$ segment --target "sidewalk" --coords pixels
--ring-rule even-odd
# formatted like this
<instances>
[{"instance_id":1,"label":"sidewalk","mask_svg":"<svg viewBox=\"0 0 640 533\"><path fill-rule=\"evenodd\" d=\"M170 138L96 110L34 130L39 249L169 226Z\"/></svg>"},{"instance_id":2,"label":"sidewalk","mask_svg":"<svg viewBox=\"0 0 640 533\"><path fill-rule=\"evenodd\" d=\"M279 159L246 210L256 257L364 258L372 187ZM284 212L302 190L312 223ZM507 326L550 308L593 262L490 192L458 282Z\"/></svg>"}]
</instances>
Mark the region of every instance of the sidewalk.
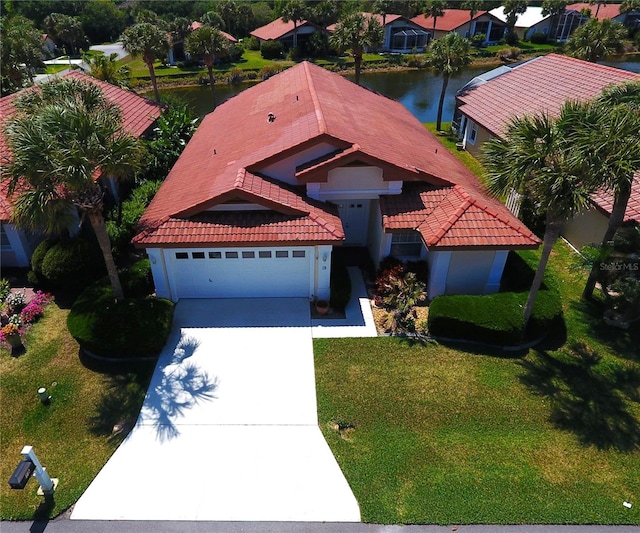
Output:
<instances>
[{"instance_id":1,"label":"sidewalk","mask_svg":"<svg viewBox=\"0 0 640 533\"><path fill-rule=\"evenodd\" d=\"M1 533L180 533L450 533L454 531L458 533L638 533L640 526L565 525L463 525L459 526L407 525L387 525L352 523L239 522L203 522L115 521L84 521L60 519L48 522L0 522Z\"/></svg>"}]
</instances>

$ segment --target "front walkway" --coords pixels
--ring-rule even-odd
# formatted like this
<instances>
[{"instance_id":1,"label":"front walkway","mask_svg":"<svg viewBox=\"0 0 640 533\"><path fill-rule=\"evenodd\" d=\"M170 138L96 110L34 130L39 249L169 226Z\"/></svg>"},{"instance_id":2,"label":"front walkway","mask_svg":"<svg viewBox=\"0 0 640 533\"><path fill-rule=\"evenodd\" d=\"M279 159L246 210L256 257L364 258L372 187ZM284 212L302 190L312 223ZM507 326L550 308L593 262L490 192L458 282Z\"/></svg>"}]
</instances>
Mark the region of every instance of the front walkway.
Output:
<instances>
[{"instance_id":1,"label":"front walkway","mask_svg":"<svg viewBox=\"0 0 640 533\"><path fill-rule=\"evenodd\" d=\"M137 424L76 504L71 519L109 520L293 521L356 522L360 520L359 507L318 426L309 304L306 299L247 299L243 300L181 300L177 305L172 336L160 357Z\"/></svg>"}]
</instances>

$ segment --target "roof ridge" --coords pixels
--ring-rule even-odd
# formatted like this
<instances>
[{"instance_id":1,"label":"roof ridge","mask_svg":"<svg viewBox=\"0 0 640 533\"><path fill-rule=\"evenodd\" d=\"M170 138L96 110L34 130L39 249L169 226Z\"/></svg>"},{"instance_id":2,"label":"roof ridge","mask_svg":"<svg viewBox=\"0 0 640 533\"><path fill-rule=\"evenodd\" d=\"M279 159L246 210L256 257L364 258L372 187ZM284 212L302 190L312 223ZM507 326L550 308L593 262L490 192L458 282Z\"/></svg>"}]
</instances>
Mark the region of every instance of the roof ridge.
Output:
<instances>
[{"instance_id":1,"label":"roof ridge","mask_svg":"<svg viewBox=\"0 0 640 533\"><path fill-rule=\"evenodd\" d=\"M318 97L312 77L310 67L310 63L306 60L303 64L306 78L310 94L314 107L315 112L319 127L320 133L328 133L327 125L321 107L320 101Z\"/></svg>"},{"instance_id":2,"label":"roof ridge","mask_svg":"<svg viewBox=\"0 0 640 533\"><path fill-rule=\"evenodd\" d=\"M473 203L472 199L468 193L459 185L455 185L439 204L439 208L445 200L449 200L452 192L459 194L462 197L463 201L434 235L438 241L447 233L460 218L462 215Z\"/></svg>"},{"instance_id":3,"label":"roof ridge","mask_svg":"<svg viewBox=\"0 0 640 533\"><path fill-rule=\"evenodd\" d=\"M245 167L240 167L238 170L236 177L233 184L233 188L238 189L242 189L245 181L247 171Z\"/></svg>"}]
</instances>

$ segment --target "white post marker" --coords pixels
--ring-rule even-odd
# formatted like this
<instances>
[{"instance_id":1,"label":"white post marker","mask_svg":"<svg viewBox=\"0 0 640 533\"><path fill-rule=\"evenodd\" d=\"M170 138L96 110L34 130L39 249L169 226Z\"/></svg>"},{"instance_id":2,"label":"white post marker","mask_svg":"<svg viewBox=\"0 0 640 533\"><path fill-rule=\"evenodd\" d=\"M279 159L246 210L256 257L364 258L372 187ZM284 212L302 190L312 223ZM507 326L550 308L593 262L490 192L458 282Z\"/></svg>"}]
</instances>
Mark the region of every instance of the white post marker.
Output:
<instances>
[{"instance_id":1,"label":"white post marker","mask_svg":"<svg viewBox=\"0 0 640 533\"><path fill-rule=\"evenodd\" d=\"M44 495L49 496L53 495L54 491L58 484L58 478L51 478L36 456L32 446L24 446L21 453L24 457L32 462L35 466L35 471L34 473L41 487L38 490L38 495Z\"/></svg>"}]
</instances>

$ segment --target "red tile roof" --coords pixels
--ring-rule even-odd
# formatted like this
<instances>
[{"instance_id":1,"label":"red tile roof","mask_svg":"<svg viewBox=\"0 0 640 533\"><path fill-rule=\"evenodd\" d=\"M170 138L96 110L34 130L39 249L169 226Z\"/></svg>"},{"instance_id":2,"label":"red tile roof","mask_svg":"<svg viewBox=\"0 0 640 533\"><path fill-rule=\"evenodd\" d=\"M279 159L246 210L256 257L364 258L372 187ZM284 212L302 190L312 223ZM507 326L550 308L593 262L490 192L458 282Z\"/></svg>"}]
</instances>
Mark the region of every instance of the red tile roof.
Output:
<instances>
[{"instance_id":1,"label":"red tile roof","mask_svg":"<svg viewBox=\"0 0 640 533\"><path fill-rule=\"evenodd\" d=\"M603 89L609 85L640 79L640 75L627 71L554 54L550 54L532 60L482 84L475 86L457 97L460 111L478 124L487 129L493 134L499 136L503 134L512 118L525 115L545 112L553 115L558 113L564 103L569 100L589 100L601 93ZM607 210L606 194L593 197L597 203L603 201L602 208ZM640 203L640 190L636 186L634 193Z\"/></svg>"},{"instance_id":2,"label":"red tile roof","mask_svg":"<svg viewBox=\"0 0 640 533\"><path fill-rule=\"evenodd\" d=\"M64 76L89 82L99 86L107 99L121 108L124 128L133 136L140 137L152 126L163 110L164 106L123 89L76 71L72 71ZM0 98L0 119L2 123L0 130L0 161L8 161L11 157L11 152L4 134L4 122L15 113L14 101L23 91L34 89L27 88L22 91ZM7 196L8 181L4 180L0 185L0 220L8 220L11 210L11 203Z\"/></svg>"},{"instance_id":3,"label":"red tile roof","mask_svg":"<svg viewBox=\"0 0 640 533\"><path fill-rule=\"evenodd\" d=\"M513 68L508 72L472 88L457 96L460 111L472 120L497 136L502 135L513 118L520 116L545 112L553 115L558 113L565 102L569 100L589 100L601 93L603 89L609 85L636 79L640 79L640 75L627 71L555 54L548 54L534 59Z\"/></svg>"},{"instance_id":4,"label":"red tile roof","mask_svg":"<svg viewBox=\"0 0 640 533\"><path fill-rule=\"evenodd\" d=\"M232 43L237 43L239 40L232 35L226 32L219 29L218 30L226 39ZM197 29L203 26L203 23L197 22L199 21L195 21L189 26L192 31Z\"/></svg>"},{"instance_id":5,"label":"red tile roof","mask_svg":"<svg viewBox=\"0 0 640 533\"><path fill-rule=\"evenodd\" d=\"M406 184L402 195L389 195L379 197L384 229L390 232L414 230L420 233L428 249L433 250L459 249L461 247L490 248L494 249L537 248L541 241L522 223L513 217L499 204L475 194L469 194L462 186L438 187L424 184Z\"/></svg>"},{"instance_id":6,"label":"red tile roof","mask_svg":"<svg viewBox=\"0 0 640 533\"><path fill-rule=\"evenodd\" d=\"M386 14L384 21L384 25L386 26L399 19L404 19L410 22L410 19L407 19L401 15L397 14ZM383 17L381 14L365 12L360 13L367 19L374 17L380 25L383 25ZM330 25L326 29L330 32L334 32L337 23L335 23Z\"/></svg>"},{"instance_id":7,"label":"red tile roof","mask_svg":"<svg viewBox=\"0 0 640 533\"><path fill-rule=\"evenodd\" d=\"M625 213L624 222L635 221L640 223L640 171L635 174L630 197ZM613 208L614 200L614 194L610 191L602 190L592 196L592 199L596 205L608 215L610 215Z\"/></svg>"},{"instance_id":8,"label":"red tile roof","mask_svg":"<svg viewBox=\"0 0 640 533\"><path fill-rule=\"evenodd\" d=\"M299 192L275 180L262 177L269 165L308 148L319 145L333 145L337 149L329 156L312 161L296 169L299 184L324 181L329 168L358 160L384 168L384 180L423 181L442 186L459 185L478 198L482 196L477 178L449 152L401 104L357 85L320 67L304 62L245 91L221 105L205 118L141 219L141 233L134 241L139 245L155 244L177 245L181 242L178 234L157 236L168 223L174 228L173 219L186 219L236 196L297 218L296 210L313 214L308 205L326 211L321 217L332 224L337 223L326 204L314 203ZM507 219L514 218L498 201L488 200ZM311 233L300 233L299 239L309 241L317 237ZM324 174L312 179L308 176L321 167ZM336 239L342 226L329 228ZM273 113L274 120L268 120L268 113Z\"/></svg>"},{"instance_id":9,"label":"red tile roof","mask_svg":"<svg viewBox=\"0 0 640 533\"><path fill-rule=\"evenodd\" d=\"M280 18L254 30L249 34L261 40L276 40L281 38L294 30L294 25L293 21L285 22ZM297 22L297 28L299 29L304 26L311 23L305 20Z\"/></svg>"},{"instance_id":10,"label":"red tile roof","mask_svg":"<svg viewBox=\"0 0 640 533\"><path fill-rule=\"evenodd\" d=\"M591 5L588 3L576 3L565 6L567 10L571 10L580 11L584 9L587 9L591 11L591 16L594 18L597 10L598 12L597 20L601 21L605 19L612 19L620 15L620 3L609 3L600 5L599 10L597 5Z\"/></svg>"},{"instance_id":11,"label":"red tile roof","mask_svg":"<svg viewBox=\"0 0 640 533\"><path fill-rule=\"evenodd\" d=\"M454 9L446 9L443 16L436 18L436 31L452 31L469 22L470 20L470 10ZM410 20L428 30L433 30L433 17L428 17L422 13ZM480 11L473 17L475 19L488 12L484 11Z\"/></svg>"}]
</instances>

